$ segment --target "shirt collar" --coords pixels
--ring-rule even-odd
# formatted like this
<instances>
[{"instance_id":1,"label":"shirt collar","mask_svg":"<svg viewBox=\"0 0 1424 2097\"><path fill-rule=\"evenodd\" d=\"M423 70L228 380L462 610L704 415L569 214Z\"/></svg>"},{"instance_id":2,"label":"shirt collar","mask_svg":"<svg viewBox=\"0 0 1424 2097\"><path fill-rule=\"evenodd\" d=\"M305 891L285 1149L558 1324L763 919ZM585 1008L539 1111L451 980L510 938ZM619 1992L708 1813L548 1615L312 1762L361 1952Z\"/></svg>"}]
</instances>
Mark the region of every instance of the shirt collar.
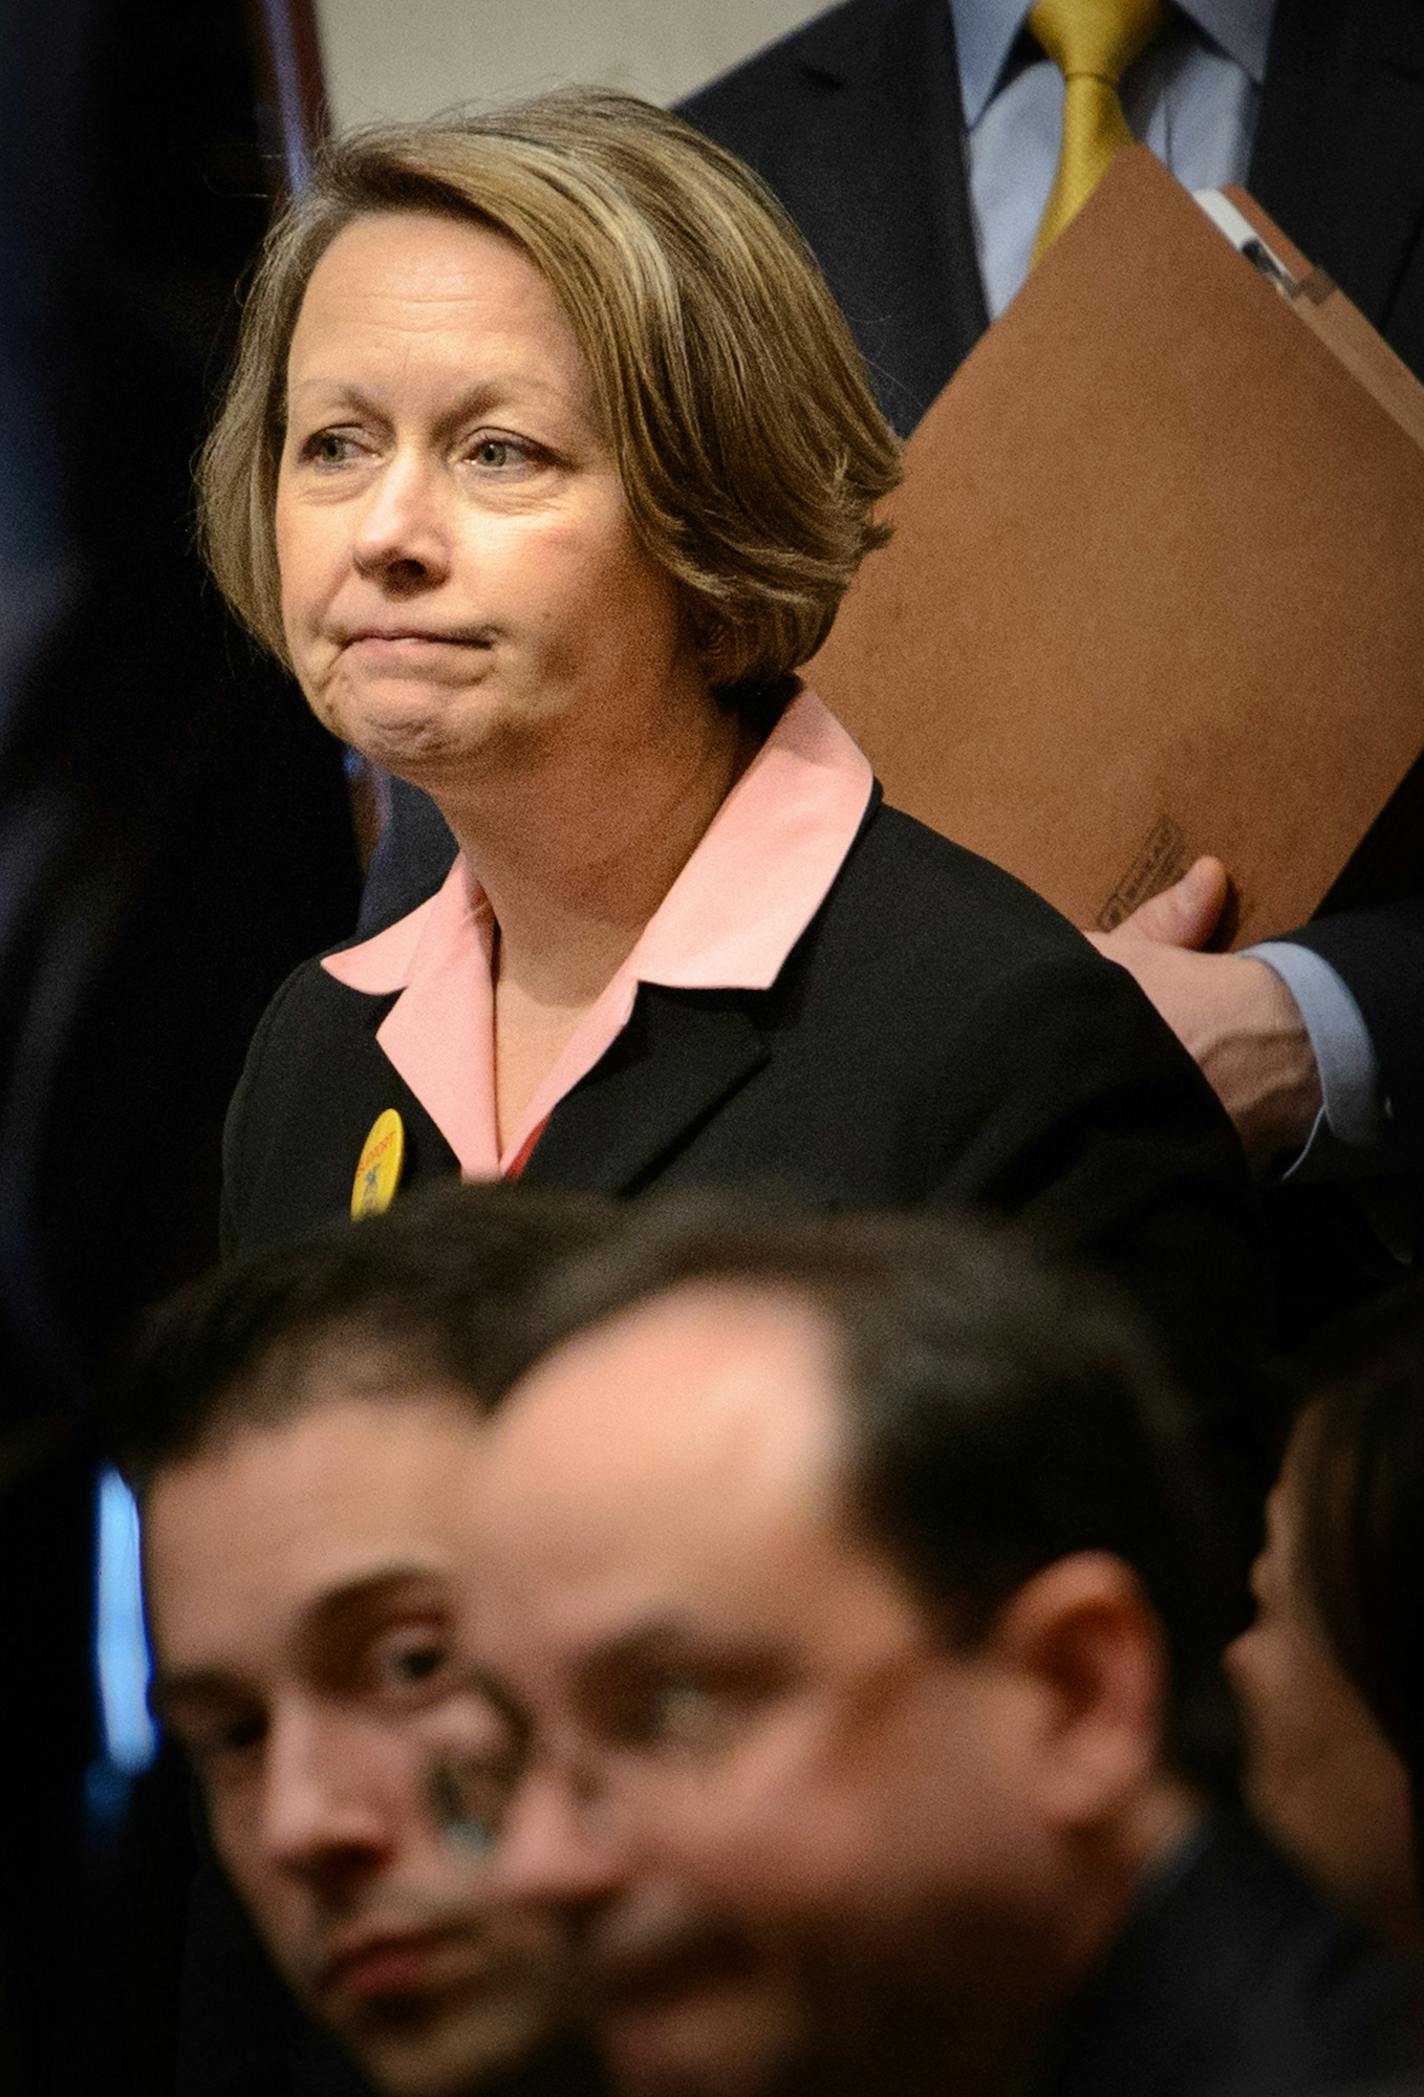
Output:
<instances>
[{"instance_id":1,"label":"shirt collar","mask_svg":"<svg viewBox=\"0 0 1424 2097\"><path fill-rule=\"evenodd\" d=\"M867 758L815 695L804 689L789 707L718 813L642 935L628 962L639 981L689 989L765 989L775 981L788 955L824 900L862 821L874 781Z\"/></svg>"},{"instance_id":2,"label":"shirt collar","mask_svg":"<svg viewBox=\"0 0 1424 2097\"><path fill-rule=\"evenodd\" d=\"M1010 54L1028 15L1031 0L949 0L957 49L964 122L971 131L976 126L1000 84ZM1178 0L1178 11L1188 17L1202 33L1218 45L1259 87L1263 83L1275 0Z\"/></svg>"},{"instance_id":3,"label":"shirt collar","mask_svg":"<svg viewBox=\"0 0 1424 2097\"><path fill-rule=\"evenodd\" d=\"M1009 55L1030 9L1027 0L949 0L957 52L964 120L971 130L978 122L1000 83Z\"/></svg>"}]
</instances>

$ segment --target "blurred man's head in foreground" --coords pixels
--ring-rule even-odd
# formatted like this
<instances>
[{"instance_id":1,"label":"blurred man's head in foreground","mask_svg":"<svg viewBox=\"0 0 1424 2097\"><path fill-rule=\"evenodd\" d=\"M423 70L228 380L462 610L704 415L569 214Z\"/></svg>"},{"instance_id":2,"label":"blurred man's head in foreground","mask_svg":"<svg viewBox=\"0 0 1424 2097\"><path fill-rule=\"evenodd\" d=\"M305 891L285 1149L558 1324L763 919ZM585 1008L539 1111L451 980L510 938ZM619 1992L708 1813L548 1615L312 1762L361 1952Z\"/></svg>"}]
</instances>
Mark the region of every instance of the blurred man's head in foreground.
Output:
<instances>
[{"instance_id":1,"label":"blurred man's head in foreground","mask_svg":"<svg viewBox=\"0 0 1424 2097\"><path fill-rule=\"evenodd\" d=\"M468 1515L470 1647L490 1701L480 1745L453 1762L465 1830L482 1832L506 1897L563 1913L577 1939L594 2023L619 2086L641 2097L727 2097L775 2091L1007 2089L1032 2065L1058 2010L1117 1930L1144 1872L1191 1823L1199 1685L1210 1678L1201 1515L1186 1417L1151 1351L1113 1303L1041 1267L1022 1246L965 1224L858 1219L761 1224L724 1205L681 1216L642 1210L609 1242L565 1261L536 1318L539 1359L488 1425Z\"/></svg>"},{"instance_id":2,"label":"blurred man's head in foreground","mask_svg":"<svg viewBox=\"0 0 1424 2097\"><path fill-rule=\"evenodd\" d=\"M190 1755L207 1802L215 1848L284 1977L302 2003L394 2097L454 2097L540 2050L567 2014L565 1919L541 1902L491 1901L472 1861L441 1840L424 1808L421 1729L458 1718L466 1695L451 1652L456 1595L464 1587L471 1484L486 1402L508 1378L519 1303L547 1264L596 1229L600 1206L490 1189L452 1189L287 1251L261 1255L189 1292L153 1324L123 1396L117 1439L142 1505L146 1602L156 1662L156 1708Z\"/></svg>"}]
</instances>

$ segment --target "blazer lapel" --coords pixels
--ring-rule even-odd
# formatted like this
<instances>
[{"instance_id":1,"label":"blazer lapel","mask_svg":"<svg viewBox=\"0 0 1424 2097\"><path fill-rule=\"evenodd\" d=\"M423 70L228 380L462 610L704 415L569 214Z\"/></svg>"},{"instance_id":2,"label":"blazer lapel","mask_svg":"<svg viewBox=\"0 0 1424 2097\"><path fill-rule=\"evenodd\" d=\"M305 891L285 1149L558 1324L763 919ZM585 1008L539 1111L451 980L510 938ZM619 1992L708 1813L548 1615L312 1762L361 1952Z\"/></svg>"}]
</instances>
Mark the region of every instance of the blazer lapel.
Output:
<instances>
[{"instance_id":1,"label":"blazer lapel","mask_svg":"<svg viewBox=\"0 0 1424 2097\"><path fill-rule=\"evenodd\" d=\"M522 1174L524 1182L617 1194L637 1193L728 1096L768 1059L769 1047L746 1009L747 993L681 991L643 984L627 1027L605 1057L556 1107Z\"/></svg>"},{"instance_id":2,"label":"blazer lapel","mask_svg":"<svg viewBox=\"0 0 1424 2097\"><path fill-rule=\"evenodd\" d=\"M1387 329L1392 316L1393 295L1418 235L1424 206L1424 5L1412 0L1278 0L1248 187L1313 261L1326 269L1378 328Z\"/></svg>"}]
</instances>

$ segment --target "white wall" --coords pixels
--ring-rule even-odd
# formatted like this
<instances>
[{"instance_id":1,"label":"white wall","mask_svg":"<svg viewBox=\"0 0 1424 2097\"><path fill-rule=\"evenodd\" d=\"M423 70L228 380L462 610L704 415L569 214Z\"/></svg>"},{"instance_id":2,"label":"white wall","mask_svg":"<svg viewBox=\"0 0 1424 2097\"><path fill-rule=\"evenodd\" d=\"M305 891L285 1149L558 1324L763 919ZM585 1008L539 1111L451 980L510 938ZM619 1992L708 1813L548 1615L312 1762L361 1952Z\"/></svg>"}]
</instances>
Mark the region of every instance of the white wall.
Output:
<instances>
[{"instance_id":1,"label":"white wall","mask_svg":"<svg viewBox=\"0 0 1424 2097\"><path fill-rule=\"evenodd\" d=\"M402 120L424 117L464 100L496 101L574 81L620 87L662 102L672 102L821 9L824 0L623 0L316 0L329 101L338 127L379 119Z\"/></svg>"}]
</instances>

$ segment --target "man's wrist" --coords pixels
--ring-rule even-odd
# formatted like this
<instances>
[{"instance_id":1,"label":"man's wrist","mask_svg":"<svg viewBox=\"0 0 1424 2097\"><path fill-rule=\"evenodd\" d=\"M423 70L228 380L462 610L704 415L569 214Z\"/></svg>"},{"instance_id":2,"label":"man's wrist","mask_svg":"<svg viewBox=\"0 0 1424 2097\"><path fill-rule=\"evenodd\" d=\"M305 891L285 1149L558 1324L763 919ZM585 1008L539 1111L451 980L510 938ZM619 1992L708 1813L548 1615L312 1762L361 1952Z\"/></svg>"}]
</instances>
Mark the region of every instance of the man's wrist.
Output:
<instances>
[{"instance_id":1,"label":"man's wrist","mask_svg":"<svg viewBox=\"0 0 1424 2097\"><path fill-rule=\"evenodd\" d=\"M1242 1090L1243 1106L1237 1123L1247 1150L1261 1165L1283 1153L1299 1151L1308 1141L1323 1107L1322 1079L1304 1016L1288 984L1267 963L1250 954L1238 957L1251 972L1249 996L1243 1014L1242 1054L1250 1054L1255 1084Z\"/></svg>"},{"instance_id":2,"label":"man's wrist","mask_svg":"<svg viewBox=\"0 0 1424 2097\"><path fill-rule=\"evenodd\" d=\"M1362 1165L1386 1138L1387 1114L1378 1062L1363 1013L1343 978L1321 955L1292 941L1280 939L1247 949L1244 956L1267 966L1287 988L1303 1020L1319 1076L1321 1108L1299 1139L1310 1151L1334 1152L1336 1158L1326 1169L1341 1170L1342 1150L1352 1152ZM1291 1169L1299 1169L1307 1159L1297 1156Z\"/></svg>"}]
</instances>

